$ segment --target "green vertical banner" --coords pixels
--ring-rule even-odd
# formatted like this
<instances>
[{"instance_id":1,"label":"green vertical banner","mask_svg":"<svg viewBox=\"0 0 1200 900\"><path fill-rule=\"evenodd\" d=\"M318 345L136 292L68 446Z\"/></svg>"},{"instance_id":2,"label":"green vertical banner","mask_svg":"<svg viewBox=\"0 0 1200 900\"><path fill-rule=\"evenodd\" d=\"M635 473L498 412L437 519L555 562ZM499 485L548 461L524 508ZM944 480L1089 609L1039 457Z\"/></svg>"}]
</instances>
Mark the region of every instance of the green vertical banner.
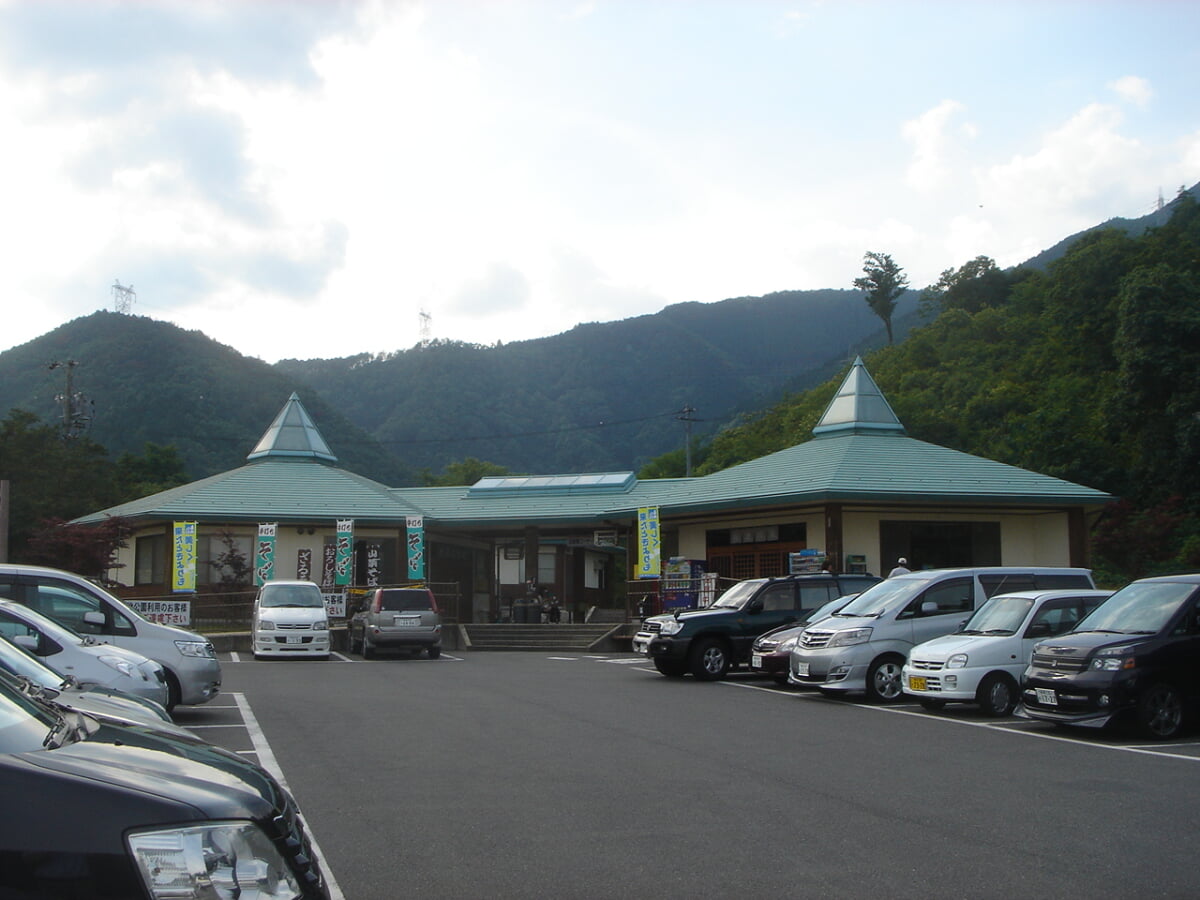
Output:
<instances>
[{"instance_id":1,"label":"green vertical banner","mask_svg":"<svg viewBox=\"0 0 1200 900\"><path fill-rule=\"evenodd\" d=\"M196 589L196 569L197 555L196 550L197 522L173 522L173 566L172 591L193 593Z\"/></svg>"},{"instance_id":2,"label":"green vertical banner","mask_svg":"<svg viewBox=\"0 0 1200 900\"><path fill-rule=\"evenodd\" d=\"M353 562L353 530L354 522L351 518L346 520L337 520L337 528L334 565L334 579L335 585L349 585L351 581Z\"/></svg>"},{"instance_id":3,"label":"green vertical banner","mask_svg":"<svg viewBox=\"0 0 1200 900\"><path fill-rule=\"evenodd\" d=\"M661 550L658 513L658 507L638 508L637 519L637 538L638 546L636 572L636 578L656 578L660 576L661 562L660 554Z\"/></svg>"},{"instance_id":4,"label":"green vertical banner","mask_svg":"<svg viewBox=\"0 0 1200 900\"><path fill-rule=\"evenodd\" d=\"M272 523L270 524L259 524L255 555L254 575L255 585L260 586L266 582L272 580L274 573L274 563L277 525Z\"/></svg>"},{"instance_id":5,"label":"green vertical banner","mask_svg":"<svg viewBox=\"0 0 1200 900\"><path fill-rule=\"evenodd\" d=\"M425 579L425 563L423 517L419 516L407 516L406 520L407 566L409 580L420 581Z\"/></svg>"}]
</instances>

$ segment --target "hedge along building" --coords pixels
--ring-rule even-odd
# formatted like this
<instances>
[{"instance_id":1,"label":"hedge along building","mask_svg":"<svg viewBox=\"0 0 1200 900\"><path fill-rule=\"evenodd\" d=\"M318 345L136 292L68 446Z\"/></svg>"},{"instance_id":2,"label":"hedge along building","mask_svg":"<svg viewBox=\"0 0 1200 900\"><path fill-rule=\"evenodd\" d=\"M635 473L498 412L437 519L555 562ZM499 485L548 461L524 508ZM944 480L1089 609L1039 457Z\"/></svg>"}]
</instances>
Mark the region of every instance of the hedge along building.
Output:
<instances>
[{"instance_id":1,"label":"hedge along building","mask_svg":"<svg viewBox=\"0 0 1200 900\"><path fill-rule=\"evenodd\" d=\"M462 600L456 616L462 621L492 621L505 603L520 598L529 577L550 588L569 610L611 605L635 574L639 510L656 510L662 557L692 559L727 579L786 574L790 552L819 551L834 569L886 572L901 555L915 568L966 565L1087 565L1089 527L1111 496L1101 491L910 438L859 358L805 443L702 477L640 480L631 472L485 478L468 487L391 488L336 467L336 458L294 393L240 468L84 517L82 523L119 515L134 527L134 536L117 561L135 576L126 596L158 596L170 591L172 523L196 521L200 586L218 580L212 563L231 537L249 552L259 523L276 523L274 576L323 579L339 522L353 520L354 583L396 583L406 579L408 525L415 516L421 520L425 576L431 582L456 584Z\"/></svg>"}]
</instances>

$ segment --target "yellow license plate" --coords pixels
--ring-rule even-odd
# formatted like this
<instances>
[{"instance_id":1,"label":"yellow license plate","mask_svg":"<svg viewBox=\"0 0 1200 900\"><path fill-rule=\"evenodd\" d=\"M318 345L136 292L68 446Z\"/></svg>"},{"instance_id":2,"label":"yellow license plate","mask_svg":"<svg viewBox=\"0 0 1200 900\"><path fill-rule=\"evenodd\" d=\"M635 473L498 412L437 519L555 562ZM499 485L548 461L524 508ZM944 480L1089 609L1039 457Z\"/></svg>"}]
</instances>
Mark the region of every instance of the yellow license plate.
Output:
<instances>
[{"instance_id":1,"label":"yellow license plate","mask_svg":"<svg viewBox=\"0 0 1200 900\"><path fill-rule=\"evenodd\" d=\"M926 677L914 676L909 676L909 686L912 691L926 691Z\"/></svg>"}]
</instances>

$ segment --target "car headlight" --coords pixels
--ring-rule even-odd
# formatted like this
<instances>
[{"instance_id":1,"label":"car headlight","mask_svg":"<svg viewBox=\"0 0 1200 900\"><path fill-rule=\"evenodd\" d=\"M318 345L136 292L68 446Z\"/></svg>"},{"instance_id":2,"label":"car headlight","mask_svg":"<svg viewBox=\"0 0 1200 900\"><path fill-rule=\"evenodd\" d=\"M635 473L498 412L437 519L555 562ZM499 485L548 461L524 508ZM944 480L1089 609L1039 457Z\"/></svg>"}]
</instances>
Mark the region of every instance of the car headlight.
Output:
<instances>
[{"instance_id":1,"label":"car headlight","mask_svg":"<svg viewBox=\"0 0 1200 900\"><path fill-rule=\"evenodd\" d=\"M312 629L316 631L323 631L328 630L328 624L327 620L318 620L313 623Z\"/></svg>"},{"instance_id":2,"label":"car headlight","mask_svg":"<svg viewBox=\"0 0 1200 900\"><path fill-rule=\"evenodd\" d=\"M275 628L273 621L269 620L260 620L258 624L258 630L268 631L269 630L274 630Z\"/></svg>"},{"instance_id":3,"label":"car headlight","mask_svg":"<svg viewBox=\"0 0 1200 900\"><path fill-rule=\"evenodd\" d=\"M948 669L962 668L966 666L968 662L968 655L964 653L958 653L950 656L946 661L945 668Z\"/></svg>"},{"instance_id":4,"label":"car headlight","mask_svg":"<svg viewBox=\"0 0 1200 900\"><path fill-rule=\"evenodd\" d=\"M293 900L301 896L298 884L280 853L258 826L252 823L229 822L131 833L126 839L149 896L155 900L189 897L205 897L218 900Z\"/></svg>"},{"instance_id":5,"label":"car headlight","mask_svg":"<svg viewBox=\"0 0 1200 900\"><path fill-rule=\"evenodd\" d=\"M125 658L111 655L102 655L97 658L104 664L116 670L127 677L134 677L136 669L134 664Z\"/></svg>"},{"instance_id":6,"label":"car headlight","mask_svg":"<svg viewBox=\"0 0 1200 900\"><path fill-rule=\"evenodd\" d=\"M175 643L176 647L183 656L200 658L216 658L215 650L211 642L207 641L193 641L177 640Z\"/></svg>"},{"instance_id":7,"label":"car headlight","mask_svg":"<svg viewBox=\"0 0 1200 900\"><path fill-rule=\"evenodd\" d=\"M1094 670L1107 671L1115 671L1136 668L1136 659L1134 655L1135 645L1122 645L1098 650L1089 667Z\"/></svg>"},{"instance_id":8,"label":"car headlight","mask_svg":"<svg viewBox=\"0 0 1200 900\"><path fill-rule=\"evenodd\" d=\"M672 617L668 619L661 624L660 633L666 635L672 635L677 633L682 630L683 626L682 622Z\"/></svg>"},{"instance_id":9,"label":"car headlight","mask_svg":"<svg viewBox=\"0 0 1200 900\"><path fill-rule=\"evenodd\" d=\"M826 646L831 647L854 645L869 642L873 631L872 627L864 627L835 632Z\"/></svg>"},{"instance_id":10,"label":"car headlight","mask_svg":"<svg viewBox=\"0 0 1200 900\"><path fill-rule=\"evenodd\" d=\"M799 634L786 639L777 647L777 652L786 652L790 653L796 646L799 640Z\"/></svg>"}]
</instances>

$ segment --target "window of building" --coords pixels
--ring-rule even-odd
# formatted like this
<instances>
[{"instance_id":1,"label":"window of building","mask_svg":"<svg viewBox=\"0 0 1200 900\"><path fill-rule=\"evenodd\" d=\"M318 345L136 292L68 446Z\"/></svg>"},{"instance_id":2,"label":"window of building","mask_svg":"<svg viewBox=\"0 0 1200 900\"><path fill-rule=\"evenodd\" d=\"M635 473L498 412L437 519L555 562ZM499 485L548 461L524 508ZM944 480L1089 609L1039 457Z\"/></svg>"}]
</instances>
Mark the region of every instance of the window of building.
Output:
<instances>
[{"instance_id":1,"label":"window of building","mask_svg":"<svg viewBox=\"0 0 1200 900\"><path fill-rule=\"evenodd\" d=\"M166 584L166 534L157 534L137 538L135 550L135 584L139 585Z\"/></svg>"}]
</instances>

